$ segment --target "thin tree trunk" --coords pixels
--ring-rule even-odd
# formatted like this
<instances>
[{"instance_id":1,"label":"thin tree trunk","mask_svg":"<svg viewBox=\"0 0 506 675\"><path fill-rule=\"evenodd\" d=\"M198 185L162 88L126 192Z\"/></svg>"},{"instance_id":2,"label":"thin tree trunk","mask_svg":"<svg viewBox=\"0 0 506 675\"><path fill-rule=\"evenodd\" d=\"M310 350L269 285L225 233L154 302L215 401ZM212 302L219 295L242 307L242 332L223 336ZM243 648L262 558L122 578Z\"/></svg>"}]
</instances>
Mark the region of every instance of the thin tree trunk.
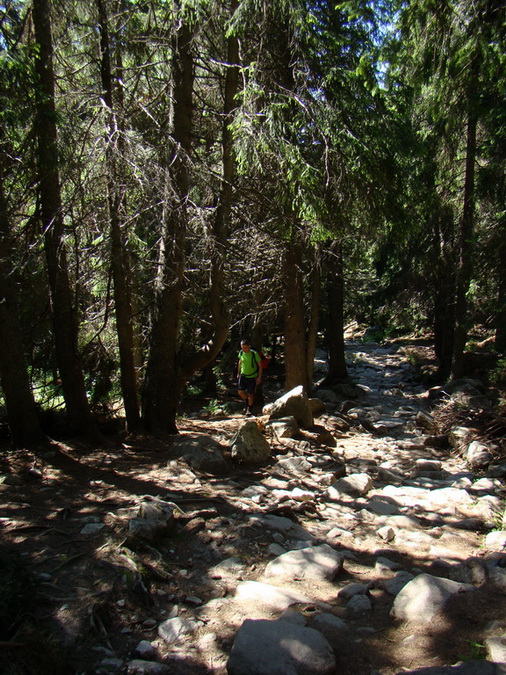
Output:
<instances>
[{"instance_id":1,"label":"thin tree trunk","mask_svg":"<svg viewBox=\"0 0 506 675\"><path fill-rule=\"evenodd\" d=\"M286 245L284 257L284 313L285 335L285 390L288 391L301 384L308 392L306 347L305 338L305 322L301 243L297 239L295 234Z\"/></svg>"},{"instance_id":2,"label":"thin tree trunk","mask_svg":"<svg viewBox=\"0 0 506 675\"><path fill-rule=\"evenodd\" d=\"M463 358L467 335L467 303L466 296L470 285L472 270L472 256L473 246L472 242L474 223L474 185L476 150L477 118L474 110L469 110L467 126L465 175L459 253L459 263L457 273L457 285L455 309L455 333L451 375L454 380L463 376L464 369ZM470 106L474 105L474 98L470 92L469 96ZM475 87L471 86L471 93Z\"/></svg>"},{"instance_id":3,"label":"thin tree trunk","mask_svg":"<svg viewBox=\"0 0 506 675\"><path fill-rule=\"evenodd\" d=\"M109 110L107 148L108 181L107 186L111 236L111 260L114 289L116 324L120 362L120 377L127 427L130 432L137 430L140 423L140 417L137 388L137 381L134 356L134 334L132 300L130 278L131 274L127 231L122 219L125 208L125 195L121 185L118 163L121 159L122 153L121 131L118 127L114 99L114 83L112 69L107 10L105 0L97 0L99 19L101 58L101 77L104 100Z\"/></svg>"},{"instance_id":4,"label":"thin tree trunk","mask_svg":"<svg viewBox=\"0 0 506 675\"><path fill-rule=\"evenodd\" d=\"M333 240L327 248L326 262L327 272L327 291L328 315L326 333L329 356L329 370L325 382L329 384L338 381L346 380L348 376L346 367L344 333L344 278L342 240Z\"/></svg>"},{"instance_id":5,"label":"thin tree trunk","mask_svg":"<svg viewBox=\"0 0 506 675\"><path fill-rule=\"evenodd\" d=\"M321 275L321 270L318 252L317 250L311 273L311 285L310 316L306 344L306 380L309 392L313 384L314 364L317 343L320 311Z\"/></svg>"},{"instance_id":6,"label":"thin tree trunk","mask_svg":"<svg viewBox=\"0 0 506 675\"><path fill-rule=\"evenodd\" d=\"M0 380L5 402L12 445L16 448L32 447L45 441L46 439L40 427L28 374L23 346L23 336L19 319L17 299L18 294L13 265L10 224L3 182L3 158L0 156Z\"/></svg>"},{"instance_id":7,"label":"thin tree trunk","mask_svg":"<svg viewBox=\"0 0 506 675\"><path fill-rule=\"evenodd\" d=\"M506 231L503 230L501 249L499 257L500 263L498 267L499 280L498 285L497 303L498 309L495 322L495 347L498 352L504 354L506 351L506 266L504 262L506 259Z\"/></svg>"},{"instance_id":8,"label":"thin tree trunk","mask_svg":"<svg viewBox=\"0 0 506 675\"><path fill-rule=\"evenodd\" d=\"M48 0L34 0L32 12L36 39L40 49L34 65L39 80L36 89L36 130L38 142L38 171L40 202L40 215L42 223L49 284L57 363L62 383L62 388L69 420L74 431L97 439L99 435L88 404L83 374L77 354L77 323L64 242L64 226L61 200L54 87L50 9Z\"/></svg>"},{"instance_id":9,"label":"thin tree trunk","mask_svg":"<svg viewBox=\"0 0 506 675\"><path fill-rule=\"evenodd\" d=\"M168 158L166 174L166 191L158 269L157 289L152 317L152 326L143 400L143 420L145 428L152 432L178 433L176 422L177 408L185 382L177 359L179 326L182 310L182 293L185 262L184 249L187 225L187 203L189 191L188 159L191 149L191 140L193 109L193 61L191 51L192 34L184 22L179 28L173 42L173 121L172 138L174 147L172 156Z\"/></svg>"}]
</instances>

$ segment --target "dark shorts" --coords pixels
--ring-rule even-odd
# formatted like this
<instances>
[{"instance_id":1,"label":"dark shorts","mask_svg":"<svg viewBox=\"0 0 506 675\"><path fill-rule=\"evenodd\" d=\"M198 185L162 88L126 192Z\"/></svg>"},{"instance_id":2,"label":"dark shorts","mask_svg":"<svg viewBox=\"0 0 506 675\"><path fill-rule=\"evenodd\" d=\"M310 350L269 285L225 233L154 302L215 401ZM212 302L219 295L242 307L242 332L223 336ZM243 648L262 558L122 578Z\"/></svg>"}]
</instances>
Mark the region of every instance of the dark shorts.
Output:
<instances>
[{"instance_id":1,"label":"dark shorts","mask_svg":"<svg viewBox=\"0 0 506 675\"><path fill-rule=\"evenodd\" d=\"M256 387L256 377L247 377L241 374L238 380L238 389L242 391L246 391L247 393L251 394L255 393Z\"/></svg>"}]
</instances>

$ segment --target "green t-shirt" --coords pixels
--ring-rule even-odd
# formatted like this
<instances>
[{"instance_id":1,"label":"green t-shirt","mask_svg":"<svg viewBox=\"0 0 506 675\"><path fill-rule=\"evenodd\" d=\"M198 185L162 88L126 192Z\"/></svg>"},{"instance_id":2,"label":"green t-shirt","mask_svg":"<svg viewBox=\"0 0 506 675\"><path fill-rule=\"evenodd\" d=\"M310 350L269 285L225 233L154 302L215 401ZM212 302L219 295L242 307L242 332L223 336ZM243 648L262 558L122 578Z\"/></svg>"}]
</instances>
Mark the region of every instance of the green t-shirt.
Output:
<instances>
[{"instance_id":1,"label":"green t-shirt","mask_svg":"<svg viewBox=\"0 0 506 675\"><path fill-rule=\"evenodd\" d=\"M257 377L259 373L259 369L258 364L260 363L261 359L260 355L254 350L250 349L250 350L247 354L241 350L239 353L238 357L240 361L240 373L246 377Z\"/></svg>"}]
</instances>

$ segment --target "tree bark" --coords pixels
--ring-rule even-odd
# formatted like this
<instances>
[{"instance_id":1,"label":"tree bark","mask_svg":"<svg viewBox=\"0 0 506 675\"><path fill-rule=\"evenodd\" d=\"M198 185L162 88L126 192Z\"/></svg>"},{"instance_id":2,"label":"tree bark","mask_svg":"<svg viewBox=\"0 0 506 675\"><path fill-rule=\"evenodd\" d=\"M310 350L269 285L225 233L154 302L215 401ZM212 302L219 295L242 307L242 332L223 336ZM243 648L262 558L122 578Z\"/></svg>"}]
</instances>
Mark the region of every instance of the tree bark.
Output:
<instances>
[{"instance_id":1,"label":"tree bark","mask_svg":"<svg viewBox=\"0 0 506 675\"><path fill-rule=\"evenodd\" d=\"M285 248L283 265L284 273L284 313L285 335L285 391L289 391L297 386L302 385L307 392L309 388L309 383L307 379L307 358L305 336L305 321L302 264L302 246L296 233L287 244Z\"/></svg>"},{"instance_id":2,"label":"tree bark","mask_svg":"<svg viewBox=\"0 0 506 675\"><path fill-rule=\"evenodd\" d=\"M140 419L135 362L135 347L132 296L130 279L131 271L127 229L121 217L125 210L125 196L118 166L123 154L122 147L121 131L117 120L122 111L117 111L115 105L115 92L110 43L108 15L105 0L97 0L99 19L101 62L101 80L104 100L108 108L107 139L106 157L108 170L107 185L111 242L111 261L114 291L116 326L120 359L120 377L127 427L130 432L136 431L140 424Z\"/></svg>"},{"instance_id":3,"label":"tree bark","mask_svg":"<svg viewBox=\"0 0 506 675\"><path fill-rule=\"evenodd\" d=\"M57 362L69 421L75 432L97 439L99 435L89 407L82 370L79 362L77 350L77 323L72 290L69 276L64 239L64 225L61 200L56 117L50 9L48 0L34 0L32 13L36 40L39 46L39 52L35 62L35 68L38 79L36 90L36 118L35 122L38 145L38 172L40 203L40 216L43 230Z\"/></svg>"},{"instance_id":4,"label":"tree bark","mask_svg":"<svg viewBox=\"0 0 506 675\"><path fill-rule=\"evenodd\" d=\"M177 407L185 383L177 357L178 351L178 336L182 307L182 293L185 262L184 249L188 219L187 204L189 189L188 160L192 145L191 140L193 112L193 90L194 72L191 48L192 35L187 25L182 23L173 39L172 74L173 78L172 151L167 162L165 192L156 292L152 317L149 352L144 386L143 407L143 422L147 431L154 432L178 433L176 422Z\"/></svg>"},{"instance_id":5,"label":"tree bark","mask_svg":"<svg viewBox=\"0 0 506 675\"><path fill-rule=\"evenodd\" d=\"M319 255L319 250L315 248L315 257L311 273L310 315L306 341L306 379L308 391L311 389L313 383L314 367L314 362L317 343L320 312L321 280L321 269Z\"/></svg>"},{"instance_id":6,"label":"tree bark","mask_svg":"<svg viewBox=\"0 0 506 675\"><path fill-rule=\"evenodd\" d=\"M5 196L3 174L4 174L3 157L0 155L0 380L5 402L12 446L16 448L32 447L47 440L40 427L27 369L23 344L23 335L19 319L17 299L18 295L13 263L11 234L8 210ZM4 151L0 146L0 152Z\"/></svg>"},{"instance_id":7,"label":"tree bark","mask_svg":"<svg viewBox=\"0 0 506 675\"><path fill-rule=\"evenodd\" d=\"M344 327L344 276L342 242L334 239L327 247L326 256L327 280L326 285L328 308L328 314L326 330L327 343L329 354L329 368L325 383L329 384L344 380L348 378L345 356Z\"/></svg>"},{"instance_id":8,"label":"tree bark","mask_svg":"<svg viewBox=\"0 0 506 675\"><path fill-rule=\"evenodd\" d=\"M500 247L499 261L501 261L498 267L499 280L498 285L497 302L498 310L496 314L495 327L495 347L498 352L504 354L506 351L506 266L504 262L506 259L506 229L503 225L502 240Z\"/></svg>"},{"instance_id":9,"label":"tree bark","mask_svg":"<svg viewBox=\"0 0 506 675\"><path fill-rule=\"evenodd\" d=\"M216 358L227 338L229 324L224 302L225 286L223 255L228 234L228 226L233 195L233 183L235 164L230 126L235 106L239 72L237 39L231 36L228 42L228 62L225 85L224 117L222 131L222 179L212 232L214 244L212 253L209 298L209 308L211 319L211 336L203 346L183 361L179 360L178 337L182 308L182 293L185 264L184 250L187 226L187 202L189 190L188 161L192 148L193 82L192 34L188 26L181 24L176 35L173 52L173 127L172 138L175 143L175 153L166 165L172 168L167 171L165 223L159 261L158 289L155 305L143 401L143 422L148 431L177 433L176 415L182 392L189 378ZM233 0L230 7L233 12L239 4Z\"/></svg>"},{"instance_id":10,"label":"tree bark","mask_svg":"<svg viewBox=\"0 0 506 675\"><path fill-rule=\"evenodd\" d=\"M474 184L476 153L477 119L476 114L473 108L474 102L474 76L470 76L473 78L468 99L470 108L467 123L465 175L459 251L459 263L457 273L457 280L455 310L455 328L453 352L451 375L454 380L463 376L464 368L464 351L467 338L467 303L466 296L469 288L472 272L472 262L475 196Z\"/></svg>"}]
</instances>

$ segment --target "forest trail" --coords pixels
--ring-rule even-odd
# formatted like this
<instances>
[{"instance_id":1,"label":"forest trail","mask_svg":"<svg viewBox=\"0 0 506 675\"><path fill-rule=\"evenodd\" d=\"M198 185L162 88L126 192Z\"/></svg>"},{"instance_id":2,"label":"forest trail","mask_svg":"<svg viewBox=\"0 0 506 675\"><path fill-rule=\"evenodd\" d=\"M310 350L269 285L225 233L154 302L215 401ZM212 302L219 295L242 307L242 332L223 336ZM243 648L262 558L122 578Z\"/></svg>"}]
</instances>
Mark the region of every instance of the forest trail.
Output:
<instances>
[{"instance_id":1,"label":"forest trail","mask_svg":"<svg viewBox=\"0 0 506 675\"><path fill-rule=\"evenodd\" d=\"M256 673L250 663L264 660L262 673L338 673L342 675L391 675L430 666L442 667L475 658L497 660L497 643L505 635L506 585L503 555L486 545L487 533L498 528L504 509L503 481L471 471L461 456L436 444L417 425L417 413L428 408L429 398L400 346L347 341L349 376L361 391L360 397L340 405L329 403L314 428L282 443L271 438L274 455L269 465L212 476L198 473L175 450L182 442L208 439L225 446L243 421L240 417L181 420L181 438L171 444L138 438L118 449L86 454L74 445L38 458L19 452L3 463L1 493L3 541L7 549L17 553L35 583L37 605L30 610L38 630L54 631L56 649L66 665L31 671L29 650L22 657L14 646L6 654L13 663L29 663L25 672L214 674ZM128 525L141 509L160 507L160 501L179 505L173 523L144 545L132 538ZM411 582L435 579L449 579L444 605L426 587L418 588L414 616L398 604L399 593ZM306 651L279 671L280 644L292 638L292 631L308 641ZM324 636L332 652L321 654L314 634ZM263 626L262 620L270 620L268 635L243 633ZM475 673L502 673L484 660ZM27 627L22 625L15 641L22 644Z\"/></svg>"}]
</instances>

